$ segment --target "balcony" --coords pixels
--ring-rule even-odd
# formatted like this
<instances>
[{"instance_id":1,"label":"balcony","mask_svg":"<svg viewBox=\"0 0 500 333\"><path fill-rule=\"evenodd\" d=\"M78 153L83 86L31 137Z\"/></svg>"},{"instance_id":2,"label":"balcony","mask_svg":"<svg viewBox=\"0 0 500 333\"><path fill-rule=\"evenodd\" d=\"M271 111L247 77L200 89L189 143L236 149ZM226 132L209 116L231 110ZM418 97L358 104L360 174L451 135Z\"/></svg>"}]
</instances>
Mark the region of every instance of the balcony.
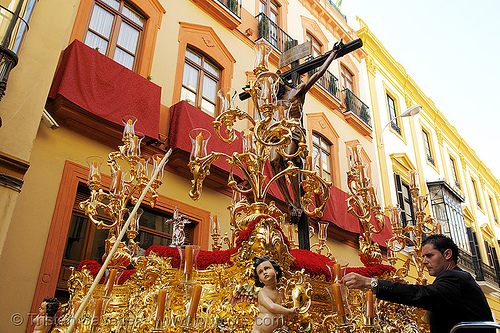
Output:
<instances>
[{"instance_id":1,"label":"balcony","mask_svg":"<svg viewBox=\"0 0 500 333\"><path fill-rule=\"evenodd\" d=\"M480 271L476 275L476 279L478 283L485 293L489 293L498 292L500 291L499 284L499 279L496 272L494 268L493 268L481 261L480 264Z\"/></svg>"},{"instance_id":2,"label":"balcony","mask_svg":"<svg viewBox=\"0 0 500 333\"><path fill-rule=\"evenodd\" d=\"M123 130L122 117L129 115L134 116L140 120L135 129L153 140L159 138L159 130L161 99L161 87L98 52L79 41L75 40L63 51L60 63L54 77L47 101L46 108L59 124L85 136L108 145L120 145Z\"/></svg>"},{"instance_id":3,"label":"balcony","mask_svg":"<svg viewBox=\"0 0 500 333\"><path fill-rule=\"evenodd\" d=\"M236 15L237 17L241 19L241 2L238 0L218 0L222 5L226 7L229 11Z\"/></svg>"},{"instance_id":4,"label":"balcony","mask_svg":"<svg viewBox=\"0 0 500 333\"><path fill-rule=\"evenodd\" d=\"M346 110L346 113L350 112L357 116L363 123L371 129L371 123L370 125L371 117L369 111L369 107L358 98L352 91L347 88L345 88L342 92L344 98L344 102Z\"/></svg>"},{"instance_id":5,"label":"balcony","mask_svg":"<svg viewBox=\"0 0 500 333\"><path fill-rule=\"evenodd\" d=\"M272 46L282 53L292 47L293 38L291 37L273 21L263 13L261 13L256 16L258 23L258 39L262 38L269 42Z\"/></svg>"},{"instance_id":6,"label":"balcony","mask_svg":"<svg viewBox=\"0 0 500 333\"><path fill-rule=\"evenodd\" d=\"M460 259L458 263L458 266L462 269L470 273L474 276L479 276L478 272L479 270L479 262L476 260L474 260L470 253L467 252L461 249L459 249L459 257Z\"/></svg>"},{"instance_id":7,"label":"balcony","mask_svg":"<svg viewBox=\"0 0 500 333\"><path fill-rule=\"evenodd\" d=\"M341 92L339 88L339 83L337 78L332 73L327 70L323 76L317 81L317 84L326 90L330 95L334 97L340 101L341 99ZM312 71L309 72L309 76L310 75L314 74L317 70Z\"/></svg>"}]
</instances>

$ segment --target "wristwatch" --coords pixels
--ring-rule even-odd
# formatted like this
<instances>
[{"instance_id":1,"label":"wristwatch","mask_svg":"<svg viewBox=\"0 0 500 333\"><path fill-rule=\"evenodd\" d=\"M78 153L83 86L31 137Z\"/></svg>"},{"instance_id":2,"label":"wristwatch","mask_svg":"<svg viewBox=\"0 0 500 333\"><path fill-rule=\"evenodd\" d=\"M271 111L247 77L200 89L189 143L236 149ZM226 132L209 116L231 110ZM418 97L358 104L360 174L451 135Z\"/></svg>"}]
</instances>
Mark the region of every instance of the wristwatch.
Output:
<instances>
[{"instance_id":1,"label":"wristwatch","mask_svg":"<svg viewBox=\"0 0 500 333\"><path fill-rule=\"evenodd\" d=\"M376 278L372 278L370 282L370 286L372 290L372 291L376 292L377 290L378 284L378 280Z\"/></svg>"}]
</instances>

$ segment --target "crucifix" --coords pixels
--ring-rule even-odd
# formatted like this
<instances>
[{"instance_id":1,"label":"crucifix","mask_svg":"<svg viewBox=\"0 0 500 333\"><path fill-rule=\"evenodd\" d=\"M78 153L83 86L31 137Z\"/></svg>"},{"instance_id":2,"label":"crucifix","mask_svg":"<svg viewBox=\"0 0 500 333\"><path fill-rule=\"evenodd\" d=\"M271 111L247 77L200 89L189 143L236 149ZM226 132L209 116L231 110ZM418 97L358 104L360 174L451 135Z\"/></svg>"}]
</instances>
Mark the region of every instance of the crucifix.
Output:
<instances>
[{"instance_id":1,"label":"crucifix","mask_svg":"<svg viewBox=\"0 0 500 333\"><path fill-rule=\"evenodd\" d=\"M294 155L298 148L298 143L301 138L307 136L302 119L305 96L310 89L325 73L332 61L362 47L362 42L360 38L345 44L341 41L336 43L331 51L300 64L300 59L307 57L311 54L311 43L309 42L297 45L297 41L293 41L294 46L281 55L279 61L279 69L289 65L292 69L280 74L281 81L278 92L278 99L290 100L291 105L289 116L298 120L301 126L292 133L292 141L286 151L287 155ZM307 215L303 212L300 199L303 194L300 184L301 180L299 175L289 177L292 191L291 195L285 178L281 177L277 179L277 185L289 208L290 222L298 225L298 232L299 248L309 250L310 246L309 237L309 221ZM290 159L285 158L274 150L271 154L271 166L275 175L287 167L287 163ZM298 168L303 169L307 151L291 160ZM306 81L300 82L301 75L318 68L314 74L310 75ZM251 96L247 92L239 94L241 101Z\"/></svg>"}]
</instances>

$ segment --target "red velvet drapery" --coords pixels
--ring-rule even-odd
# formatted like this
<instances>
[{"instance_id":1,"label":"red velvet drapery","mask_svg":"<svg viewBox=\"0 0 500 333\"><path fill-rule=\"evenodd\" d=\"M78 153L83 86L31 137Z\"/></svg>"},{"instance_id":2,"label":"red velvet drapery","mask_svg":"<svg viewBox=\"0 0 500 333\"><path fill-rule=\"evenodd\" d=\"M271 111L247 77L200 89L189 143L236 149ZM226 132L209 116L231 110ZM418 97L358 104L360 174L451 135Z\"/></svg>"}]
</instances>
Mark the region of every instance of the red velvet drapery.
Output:
<instances>
[{"instance_id":1,"label":"red velvet drapery","mask_svg":"<svg viewBox=\"0 0 500 333\"><path fill-rule=\"evenodd\" d=\"M79 41L75 40L63 51L55 74L49 94L49 98L55 99L57 95L61 95L76 105L104 119L121 125L123 117L129 115L135 116L138 120L135 129L149 137L158 138L160 109L161 87L146 79Z\"/></svg>"}]
</instances>

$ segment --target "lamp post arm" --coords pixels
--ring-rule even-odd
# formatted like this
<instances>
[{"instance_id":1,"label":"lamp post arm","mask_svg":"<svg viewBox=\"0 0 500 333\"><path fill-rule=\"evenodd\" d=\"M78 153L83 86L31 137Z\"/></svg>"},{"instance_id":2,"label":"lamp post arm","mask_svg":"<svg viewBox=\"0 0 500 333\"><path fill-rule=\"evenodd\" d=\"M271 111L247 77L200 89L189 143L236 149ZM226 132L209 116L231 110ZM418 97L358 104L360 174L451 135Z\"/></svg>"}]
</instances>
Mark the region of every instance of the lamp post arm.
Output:
<instances>
[{"instance_id":1,"label":"lamp post arm","mask_svg":"<svg viewBox=\"0 0 500 333\"><path fill-rule=\"evenodd\" d=\"M399 115L393 118L385 125L380 134L379 139L379 148L381 148L383 147L383 143L382 138L383 133L391 123L402 116L402 114Z\"/></svg>"}]
</instances>

